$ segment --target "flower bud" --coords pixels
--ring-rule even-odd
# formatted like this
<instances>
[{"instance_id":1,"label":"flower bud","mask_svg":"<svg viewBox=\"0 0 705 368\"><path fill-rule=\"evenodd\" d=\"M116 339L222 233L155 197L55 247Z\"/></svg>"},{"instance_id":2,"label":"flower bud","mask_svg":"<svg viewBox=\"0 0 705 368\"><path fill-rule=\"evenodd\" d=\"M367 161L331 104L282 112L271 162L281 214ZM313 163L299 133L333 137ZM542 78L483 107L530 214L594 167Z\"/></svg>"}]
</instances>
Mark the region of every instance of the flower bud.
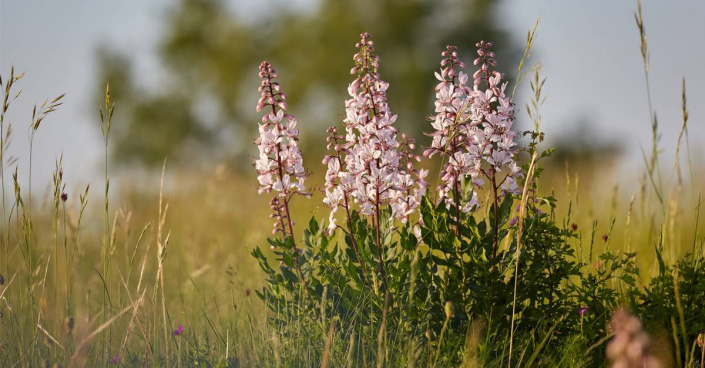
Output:
<instances>
[{"instance_id":1,"label":"flower bud","mask_svg":"<svg viewBox=\"0 0 705 368\"><path fill-rule=\"evenodd\" d=\"M64 326L67 332L71 332L73 330L74 326L74 317L72 316L67 316L64 321Z\"/></svg>"},{"instance_id":2,"label":"flower bud","mask_svg":"<svg viewBox=\"0 0 705 368\"><path fill-rule=\"evenodd\" d=\"M455 316L455 306L453 302L451 301L447 301L445 304L445 314L447 319L454 318Z\"/></svg>"}]
</instances>

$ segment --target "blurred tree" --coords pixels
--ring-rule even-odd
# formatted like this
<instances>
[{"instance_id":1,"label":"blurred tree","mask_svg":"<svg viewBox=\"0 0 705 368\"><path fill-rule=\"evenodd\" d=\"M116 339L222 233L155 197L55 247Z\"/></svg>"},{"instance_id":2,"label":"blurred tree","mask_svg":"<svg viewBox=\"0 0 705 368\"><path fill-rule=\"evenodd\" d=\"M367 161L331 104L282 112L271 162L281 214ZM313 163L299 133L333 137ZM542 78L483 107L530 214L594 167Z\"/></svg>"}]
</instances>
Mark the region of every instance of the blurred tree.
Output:
<instances>
[{"instance_id":1,"label":"blurred tree","mask_svg":"<svg viewBox=\"0 0 705 368\"><path fill-rule=\"evenodd\" d=\"M277 1L267 1L257 5L269 10L258 16L234 12L221 0L181 0L167 14L159 51L169 81L148 93L137 89L133 84L129 64L124 57L103 52L99 60L102 67L99 90L103 90L105 82L120 83L119 116L123 123L116 123L115 157L124 162L141 162L149 166L160 164L166 154L171 160L203 157L192 153L199 152L209 155L251 155L250 142L256 130L258 118L254 113L258 92L257 67L262 59L270 60L280 72L283 90L290 96L290 112L296 116L309 137L304 143L304 151L320 150L325 127L336 123L343 112L354 48L361 32L372 33L380 57L382 78L390 83L389 97L392 110L399 114L398 127L416 137L428 129L425 117L433 112L433 88L436 82L432 72L438 68L441 52L446 44L458 44L471 71L476 41L483 39L495 42L500 67L509 74L514 70L517 53L507 42L506 34L494 12L497 2L490 0L312 0L310 12L291 8Z\"/></svg>"}]
</instances>

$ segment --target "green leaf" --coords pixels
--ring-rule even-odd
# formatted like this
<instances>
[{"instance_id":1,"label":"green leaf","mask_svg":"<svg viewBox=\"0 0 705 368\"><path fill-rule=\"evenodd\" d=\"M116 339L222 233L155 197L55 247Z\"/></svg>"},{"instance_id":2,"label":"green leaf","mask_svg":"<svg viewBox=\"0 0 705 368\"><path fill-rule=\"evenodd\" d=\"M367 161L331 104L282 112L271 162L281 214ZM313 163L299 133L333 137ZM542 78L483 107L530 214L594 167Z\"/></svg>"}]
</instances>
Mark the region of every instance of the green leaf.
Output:
<instances>
[{"instance_id":1,"label":"green leaf","mask_svg":"<svg viewBox=\"0 0 705 368\"><path fill-rule=\"evenodd\" d=\"M513 197L510 195L506 195L499 208L499 221L500 227L506 224L511 214L513 201Z\"/></svg>"},{"instance_id":2,"label":"green leaf","mask_svg":"<svg viewBox=\"0 0 705 368\"><path fill-rule=\"evenodd\" d=\"M659 275L663 275L667 272L666 267L662 254L662 246L661 248L658 244L656 245L655 246L656 256L658 261L659 267Z\"/></svg>"},{"instance_id":3,"label":"green leaf","mask_svg":"<svg viewBox=\"0 0 705 368\"><path fill-rule=\"evenodd\" d=\"M293 284L297 284L299 280L297 276L287 267L282 267L281 269L282 275L286 280L287 281Z\"/></svg>"}]
</instances>

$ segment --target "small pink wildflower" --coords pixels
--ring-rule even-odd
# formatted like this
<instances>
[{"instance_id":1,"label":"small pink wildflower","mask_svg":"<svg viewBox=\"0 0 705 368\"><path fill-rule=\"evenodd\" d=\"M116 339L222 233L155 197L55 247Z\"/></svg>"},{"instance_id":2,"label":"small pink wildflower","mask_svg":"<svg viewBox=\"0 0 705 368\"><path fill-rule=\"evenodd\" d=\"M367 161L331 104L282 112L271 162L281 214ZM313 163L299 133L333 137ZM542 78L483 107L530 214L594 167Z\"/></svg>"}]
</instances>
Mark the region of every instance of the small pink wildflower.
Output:
<instances>
[{"instance_id":1,"label":"small pink wildflower","mask_svg":"<svg viewBox=\"0 0 705 368\"><path fill-rule=\"evenodd\" d=\"M120 355L115 355L115 356L109 359L108 363L112 365L116 365L120 363L121 359Z\"/></svg>"},{"instance_id":2,"label":"small pink wildflower","mask_svg":"<svg viewBox=\"0 0 705 368\"><path fill-rule=\"evenodd\" d=\"M581 317L582 317L587 313L589 309L588 306L582 306L579 310L578 312Z\"/></svg>"},{"instance_id":3,"label":"small pink wildflower","mask_svg":"<svg viewBox=\"0 0 705 368\"><path fill-rule=\"evenodd\" d=\"M179 325L172 333L173 336L179 336L183 334L184 329L183 325Z\"/></svg>"}]
</instances>

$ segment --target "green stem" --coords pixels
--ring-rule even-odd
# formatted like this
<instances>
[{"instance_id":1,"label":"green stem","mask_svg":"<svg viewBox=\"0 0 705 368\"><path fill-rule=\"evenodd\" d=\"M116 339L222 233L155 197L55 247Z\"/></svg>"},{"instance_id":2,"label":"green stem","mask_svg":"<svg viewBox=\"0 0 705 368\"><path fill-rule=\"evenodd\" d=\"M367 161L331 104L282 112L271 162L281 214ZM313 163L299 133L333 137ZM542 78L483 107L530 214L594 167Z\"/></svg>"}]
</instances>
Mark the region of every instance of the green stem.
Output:
<instances>
[{"instance_id":1,"label":"green stem","mask_svg":"<svg viewBox=\"0 0 705 368\"><path fill-rule=\"evenodd\" d=\"M379 186L376 191L376 205L375 203L376 211L375 219L376 225L376 234L377 252L380 271L382 279L382 283L385 290L386 290L386 275L384 262L382 254L381 236L380 205L379 203L380 199Z\"/></svg>"},{"instance_id":2,"label":"green stem","mask_svg":"<svg viewBox=\"0 0 705 368\"><path fill-rule=\"evenodd\" d=\"M4 175L4 149L5 151L4 143L5 139L4 120L9 90L8 90L5 95L2 114L0 114L0 178L2 194L2 206L3 224L5 224L6 214L5 182ZM8 219L4 230L4 237L3 237L5 252L5 272L9 273L9 237L10 219Z\"/></svg>"},{"instance_id":3,"label":"green stem","mask_svg":"<svg viewBox=\"0 0 705 368\"><path fill-rule=\"evenodd\" d=\"M444 335L447 329L447 327L449 320L449 316L446 316L439 338L439 342L437 348L437 349L433 363L432 368L435 367L438 361L440 354L442 344Z\"/></svg>"},{"instance_id":4,"label":"green stem","mask_svg":"<svg viewBox=\"0 0 705 368\"><path fill-rule=\"evenodd\" d=\"M498 211L499 207L498 202L498 197L497 190L499 189L496 183L496 171L494 167L490 167L491 172L490 172L492 188L493 202L494 221L493 228L493 257L496 257L498 248L498 228L499 224Z\"/></svg>"}]
</instances>

